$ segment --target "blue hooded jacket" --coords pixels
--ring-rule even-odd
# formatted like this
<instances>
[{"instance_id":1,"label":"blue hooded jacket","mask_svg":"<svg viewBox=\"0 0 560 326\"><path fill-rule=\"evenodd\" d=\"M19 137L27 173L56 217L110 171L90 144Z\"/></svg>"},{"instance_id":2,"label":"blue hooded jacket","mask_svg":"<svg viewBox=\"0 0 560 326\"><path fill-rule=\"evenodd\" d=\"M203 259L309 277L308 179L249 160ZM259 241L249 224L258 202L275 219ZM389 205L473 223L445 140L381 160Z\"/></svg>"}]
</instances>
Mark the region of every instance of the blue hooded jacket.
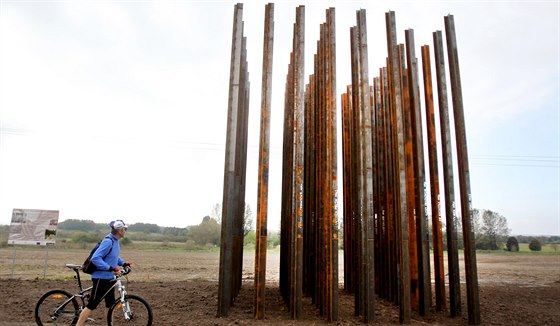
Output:
<instances>
[{"instance_id":1,"label":"blue hooded jacket","mask_svg":"<svg viewBox=\"0 0 560 326\"><path fill-rule=\"evenodd\" d=\"M104 279L111 280L115 278L113 272L109 271L110 266L114 268L118 266L122 266L125 262L120 256L120 247L118 239L111 233L105 237L96 251L93 255L91 260L98 269L92 274L92 278L99 279Z\"/></svg>"}]
</instances>

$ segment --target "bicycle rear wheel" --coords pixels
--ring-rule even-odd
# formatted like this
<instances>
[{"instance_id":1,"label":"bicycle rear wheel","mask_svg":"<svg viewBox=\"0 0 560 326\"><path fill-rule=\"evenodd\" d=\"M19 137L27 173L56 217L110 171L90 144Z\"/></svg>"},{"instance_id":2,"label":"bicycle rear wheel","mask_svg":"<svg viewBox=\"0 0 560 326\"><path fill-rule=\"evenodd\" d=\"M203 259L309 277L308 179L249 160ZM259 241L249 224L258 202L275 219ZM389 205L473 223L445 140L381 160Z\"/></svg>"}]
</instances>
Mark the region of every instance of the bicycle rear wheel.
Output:
<instances>
[{"instance_id":1,"label":"bicycle rear wheel","mask_svg":"<svg viewBox=\"0 0 560 326\"><path fill-rule=\"evenodd\" d=\"M119 301L115 302L108 312L107 319L108 325L129 325L150 326L152 323L153 317L150 305L141 297L134 295L127 295L126 300L124 304Z\"/></svg>"},{"instance_id":2,"label":"bicycle rear wheel","mask_svg":"<svg viewBox=\"0 0 560 326\"><path fill-rule=\"evenodd\" d=\"M72 325L76 323L79 317L80 312L78 302L71 294L63 290L53 290L44 294L37 303L35 309L35 319L38 326L49 325Z\"/></svg>"}]
</instances>

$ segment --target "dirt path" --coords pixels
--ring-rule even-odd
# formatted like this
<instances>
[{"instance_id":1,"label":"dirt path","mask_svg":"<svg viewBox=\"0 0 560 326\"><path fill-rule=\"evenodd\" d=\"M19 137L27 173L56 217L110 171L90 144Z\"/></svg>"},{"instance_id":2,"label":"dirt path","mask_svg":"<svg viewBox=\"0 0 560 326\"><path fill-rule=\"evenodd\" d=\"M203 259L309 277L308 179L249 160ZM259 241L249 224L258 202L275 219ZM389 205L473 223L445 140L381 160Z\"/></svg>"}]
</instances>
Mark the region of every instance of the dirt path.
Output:
<instances>
[{"instance_id":1,"label":"dirt path","mask_svg":"<svg viewBox=\"0 0 560 326\"><path fill-rule=\"evenodd\" d=\"M137 263L129 285L130 291L146 298L152 305L157 325L274 325L278 324L293 325L327 325L308 299L304 299L303 315L301 321L292 321L279 295L277 284L277 253L270 254L267 266L267 277L270 281L266 294L266 320L256 321L252 318L253 296L253 272L252 257L245 258L243 287L228 318L216 318L217 298L218 253L180 253L122 252L134 258ZM480 254L478 260L482 325L560 325L560 256ZM0 325L12 326L33 325L33 309L38 298L49 289L62 288L71 292L75 290L75 282L68 278L70 271L61 266L63 261L70 261L73 257L71 253L49 254L53 264L60 259L58 267L51 267L59 273L52 272L49 264L47 280L42 280L42 273L37 277L20 276L16 279L0 278ZM467 325L466 317L451 319L447 312L433 313L428 317L421 317L413 313L413 324ZM375 324L398 324L398 310L393 304L377 299ZM363 324L353 315L354 307L353 296L340 291L340 320L337 325ZM463 287L463 316L467 312L465 291ZM6 261L2 259L2 269L6 268ZM103 316L97 315L98 321Z\"/></svg>"}]
</instances>

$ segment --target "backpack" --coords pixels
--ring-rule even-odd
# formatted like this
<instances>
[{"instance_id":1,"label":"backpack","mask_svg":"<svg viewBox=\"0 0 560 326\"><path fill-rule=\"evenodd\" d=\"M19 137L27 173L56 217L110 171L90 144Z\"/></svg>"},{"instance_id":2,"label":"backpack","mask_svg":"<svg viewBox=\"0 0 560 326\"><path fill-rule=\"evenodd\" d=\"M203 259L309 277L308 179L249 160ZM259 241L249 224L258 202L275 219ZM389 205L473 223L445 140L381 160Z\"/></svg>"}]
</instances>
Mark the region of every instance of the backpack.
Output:
<instances>
[{"instance_id":1,"label":"backpack","mask_svg":"<svg viewBox=\"0 0 560 326\"><path fill-rule=\"evenodd\" d=\"M82 271L87 274L91 274L97 270L97 268L95 264L91 261L91 259L93 255L96 251L100 245L102 241L99 241L94 247L82 265ZM110 254L112 250L112 245L109 251L103 258L104 259ZM113 243L113 241L110 237L106 237L106 238L110 238L112 243Z\"/></svg>"}]
</instances>

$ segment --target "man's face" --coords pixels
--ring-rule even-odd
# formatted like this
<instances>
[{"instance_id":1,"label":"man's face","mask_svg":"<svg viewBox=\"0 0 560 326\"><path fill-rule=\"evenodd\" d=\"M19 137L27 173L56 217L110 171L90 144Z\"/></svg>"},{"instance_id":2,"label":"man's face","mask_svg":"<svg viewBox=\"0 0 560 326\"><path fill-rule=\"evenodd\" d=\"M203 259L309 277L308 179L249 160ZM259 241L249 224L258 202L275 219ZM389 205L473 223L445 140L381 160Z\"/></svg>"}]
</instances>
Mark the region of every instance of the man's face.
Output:
<instances>
[{"instance_id":1,"label":"man's face","mask_svg":"<svg viewBox=\"0 0 560 326\"><path fill-rule=\"evenodd\" d=\"M125 234L127 230L127 228L121 228L119 231L120 236L123 237L124 237Z\"/></svg>"}]
</instances>

